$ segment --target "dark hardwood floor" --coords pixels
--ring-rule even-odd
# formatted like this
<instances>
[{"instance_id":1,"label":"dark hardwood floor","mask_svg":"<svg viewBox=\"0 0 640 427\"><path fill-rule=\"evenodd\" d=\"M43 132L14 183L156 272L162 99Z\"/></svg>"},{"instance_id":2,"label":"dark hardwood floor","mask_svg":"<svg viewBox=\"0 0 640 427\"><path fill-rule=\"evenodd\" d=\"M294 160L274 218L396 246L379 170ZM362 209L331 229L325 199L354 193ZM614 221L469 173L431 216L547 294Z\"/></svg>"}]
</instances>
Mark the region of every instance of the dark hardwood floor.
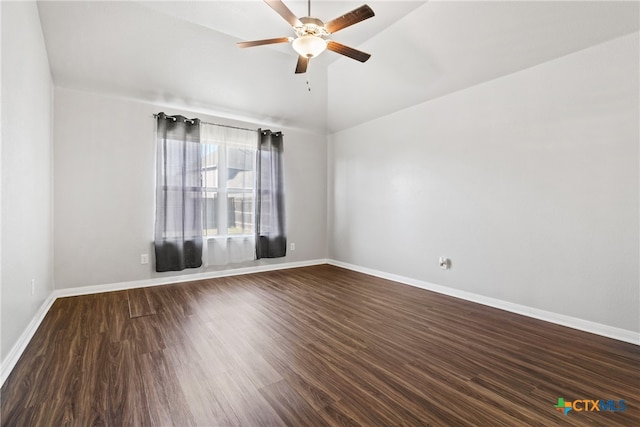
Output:
<instances>
[{"instance_id":1,"label":"dark hardwood floor","mask_svg":"<svg viewBox=\"0 0 640 427\"><path fill-rule=\"evenodd\" d=\"M62 299L57 299L1 391L2 426L109 426L325 426L465 426L640 425L640 347L334 267L326 265ZM554 408L561 396L566 400L626 400L626 411L570 411L566 416Z\"/></svg>"}]
</instances>

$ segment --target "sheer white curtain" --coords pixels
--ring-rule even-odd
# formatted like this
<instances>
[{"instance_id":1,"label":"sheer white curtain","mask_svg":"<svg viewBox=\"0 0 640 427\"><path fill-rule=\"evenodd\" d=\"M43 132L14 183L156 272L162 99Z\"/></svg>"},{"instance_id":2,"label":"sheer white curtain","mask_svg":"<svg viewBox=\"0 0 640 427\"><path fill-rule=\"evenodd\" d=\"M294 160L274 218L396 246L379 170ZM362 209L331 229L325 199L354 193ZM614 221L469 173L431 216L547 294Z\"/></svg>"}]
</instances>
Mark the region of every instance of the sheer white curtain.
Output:
<instances>
[{"instance_id":1,"label":"sheer white curtain","mask_svg":"<svg viewBox=\"0 0 640 427\"><path fill-rule=\"evenodd\" d=\"M204 206L203 211L203 225L205 241L203 257L205 266L216 266L255 260L255 203L256 155L260 133L256 131L201 123L200 137L203 153L203 163L202 182Z\"/></svg>"}]
</instances>

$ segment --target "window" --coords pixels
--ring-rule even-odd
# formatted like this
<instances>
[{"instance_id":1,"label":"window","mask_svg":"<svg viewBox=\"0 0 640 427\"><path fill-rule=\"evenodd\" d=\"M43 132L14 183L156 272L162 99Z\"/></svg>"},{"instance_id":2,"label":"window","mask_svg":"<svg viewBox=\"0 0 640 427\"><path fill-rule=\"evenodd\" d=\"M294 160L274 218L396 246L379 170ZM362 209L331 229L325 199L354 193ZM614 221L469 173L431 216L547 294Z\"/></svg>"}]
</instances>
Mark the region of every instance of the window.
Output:
<instances>
[{"instance_id":1,"label":"window","mask_svg":"<svg viewBox=\"0 0 640 427\"><path fill-rule=\"evenodd\" d=\"M203 125L202 140L202 171L201 175L203 196L203 236L231 236L254 235L255 231L254 223L255 213L255 169L257 145L257 133L238 129L209 125Z\"/></svg>"},{"instance_id":2,"label":"window","mask_svg":"<svg viewBox=\"0 0 640 427\"><path fill-rule=\"evenodd\" d=\"M286 255L286 237L284 233L284 189L282 179L282 132L247 130L219 125L204 124L197 119L187 119L182 116L167 116L160 112L157 116L156 141L156 214L154 243L156 254L156 272L172 271L242 262L256 259L282 257Z\"/></svg>"}]
</instances>

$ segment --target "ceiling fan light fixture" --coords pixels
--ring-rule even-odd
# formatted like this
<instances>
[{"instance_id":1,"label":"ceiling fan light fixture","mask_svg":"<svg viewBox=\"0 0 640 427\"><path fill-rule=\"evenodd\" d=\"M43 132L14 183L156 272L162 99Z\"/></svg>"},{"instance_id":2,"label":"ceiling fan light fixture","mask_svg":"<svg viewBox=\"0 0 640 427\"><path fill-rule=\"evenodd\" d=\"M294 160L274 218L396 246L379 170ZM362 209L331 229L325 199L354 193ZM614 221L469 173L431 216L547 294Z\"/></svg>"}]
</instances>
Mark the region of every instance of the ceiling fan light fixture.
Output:
<instances>
[{"instance_id":1,"label":"ceiling fan light fixture","mask_svg":"<svg viewBox=\"0 0 640 427\"><path fill-rule=\"evenodd\" d=\"M317 56L325 50L327 46L327 42L322 38L318 36L312 35L304 35L297 38L292 42L292 46L295 51L301 56L307 58L312 58Z\"/></svg>"}]
</instances>

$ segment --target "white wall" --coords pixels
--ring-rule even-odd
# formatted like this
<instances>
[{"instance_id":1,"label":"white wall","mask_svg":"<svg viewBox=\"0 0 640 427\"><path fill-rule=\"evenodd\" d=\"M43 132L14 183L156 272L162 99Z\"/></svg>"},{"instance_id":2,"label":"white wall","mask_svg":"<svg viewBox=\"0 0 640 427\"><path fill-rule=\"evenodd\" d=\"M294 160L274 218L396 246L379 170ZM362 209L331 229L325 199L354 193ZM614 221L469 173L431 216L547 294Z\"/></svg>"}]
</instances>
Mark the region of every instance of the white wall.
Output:
<instances>
[{"instance_id":1,"label":"white wall","mask_svg":"<svg viewBox=\"0 0 640 427\"><path fill-rule=\"evenodd\" d=\"M2 146L1 179L2 183L1 266L1 356L3 362L40 307L53 290L52 219L52 123L51 118L53 95L48 61L35 2L1 2L2 29ZM35 279L35 293L31 293L31 280Z\"/></svg>"},{"instance_id":2,"label":"white wall","mask_svg":"<svg viewBox=\"0 0 640 427\"><path fill-rule=\"evenodd\" d=\"M156 273L153 267L153 241L155 182L154 170L155 152L153 113L182 114L188 117L198 117L209 122L233 124L251 128L266 127L260 124L233 122L203 114L186 112L151 104L56 87L55 94L55 161L55 276L57 289L126 282L209 271L202 268L172 273ZM326 136L289 129L280 129L285 133L285 176L288 241L296 243L296 250L284 258L254 262L242 266L324 259L327 255L326 224ZM140 265L140 256L143 252L150 254L152 261L149 265Z\"/></svg>"},{"instance_id":3,"label":"white wall","mask_svg":"<svg viewBox=\"0 0 640 427\"><path fill-rule=\"evenodd\" d=\"M329 255L331 259L632 331L638 331L640 314L639 275L639 78L638 37L635 33L387 116L329 136ZM438 268L438 256L452 258L452 270L445 271Z\"/></svg>"}]
</instances>

